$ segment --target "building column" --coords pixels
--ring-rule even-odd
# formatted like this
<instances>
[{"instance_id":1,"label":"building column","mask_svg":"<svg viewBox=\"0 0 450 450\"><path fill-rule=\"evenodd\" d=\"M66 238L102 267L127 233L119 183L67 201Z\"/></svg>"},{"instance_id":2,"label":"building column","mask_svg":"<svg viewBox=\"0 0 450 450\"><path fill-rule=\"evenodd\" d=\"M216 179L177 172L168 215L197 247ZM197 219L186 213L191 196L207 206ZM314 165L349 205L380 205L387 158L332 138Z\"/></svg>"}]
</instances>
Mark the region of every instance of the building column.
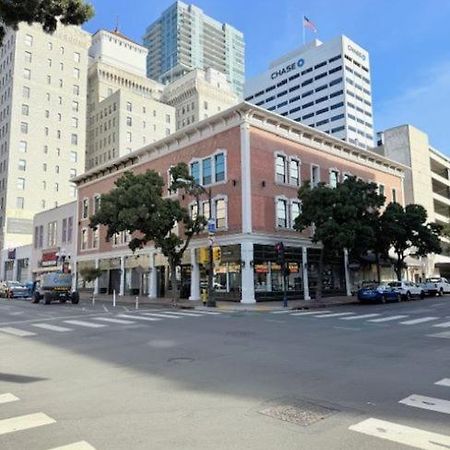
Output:
<instances>
[{"instance_id":1,"label":"building column","mask_svg":"<svg viewBox=\"0 0 450 450\"><path fill-rule=\"evenodd\" d=\"M189 300L196 301L200 300L200 267L196 257L196 253L195 249L191 249L191 281L190 288L191 288Z\"/></svg>"},{"instance_id":2,"label":"building column","mask_svg":"<svg viewBox=\"0 0 450 450\"><path fill-rule=\"evenodd\" d=\"M94 295L98 295L99 293L99 277L97 277L94 282ZM99 267L99 260L97 257L95 260L95 268L98 269Z\"/></svg>"},{"instance_id":3,"label":"building column","mask_svg":"<svg viewBox=\"0 0 450 450\"><path fill-rule=\"evenodd\" d=\"M18 281L18 260L16 259L14 259L13 265L12 280L17 281Z\"/></svg>"},{"instance_id":4,"label":"building column","mask_svg":"<svg viewBox=\"0 0 450 450\"><path fill-rule=\"evenodd\" d=\"M311 300L309 289L308 267L307 248L308 247L302 247L302 272L303 276L304 296L304 300Z\"/></svg>"},{"instance_id":5,"label":"building column","mask_svg":"<svg viewBox=\"0 0 450 450\"><path fill-rule=\"evenodd\" d=\"M150 262L149 269L149 290L148 297L153 299L157 298L157 274L155 264L155 253L151 252L149 258Z\"/></svg>"},{"instance_id":6,"label":"building column","mask_svg":"<svg viewBox=\"0 0 450 450\"><path fill-rule=\"evenodd\" d=\"M71 262L72 280L72 291L76 291L78 286L78 276L77 269L78 271L77 262L75 259Z\"/></svg>"},{"instance_id":7,"label":"building column","mask_svg":"<svg viewBox=\"0 0 450 450\"><path fill-rule=\"evenodd\" d=\"M125 258L126 257L122 256L120 258L120 268L121 272L120 277L120 283L119 296L123 296L125 291Z\"/></svg>"},{"instance_id":8,"label":"building column","mask_svg":"<svg viewBox=\"0 0 450 450\"><path fill-rule=\"evenodd\" d=\"M242 262L241 275L242 290L241 303L251 304L256 303L255 297L254 280L253 257L253 242L243 242L241 245L241 258Z\"/></svg>"},{"instance_id":9,"label":"building column","mask_svg":"<svg viewBox=\"0 0 450 450\"><path fill-rule=\"evenodd\" d=\"M349 266L348 268L349 263L348 256L348 250L346 249L344 249L344 263L345 277L346 291L346 295L350 297L352 295L351 290L350 281Z\"/></svg>"}]
</instances>

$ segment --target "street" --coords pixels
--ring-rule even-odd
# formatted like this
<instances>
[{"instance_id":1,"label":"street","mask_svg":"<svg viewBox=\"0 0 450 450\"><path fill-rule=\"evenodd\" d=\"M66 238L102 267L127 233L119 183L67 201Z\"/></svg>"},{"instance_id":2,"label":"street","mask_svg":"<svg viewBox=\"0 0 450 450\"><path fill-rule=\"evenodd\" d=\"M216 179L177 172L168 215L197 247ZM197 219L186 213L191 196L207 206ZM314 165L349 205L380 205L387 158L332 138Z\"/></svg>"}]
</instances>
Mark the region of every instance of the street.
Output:
<instances>
[{"instance_id":1,"label":"street","mask_svg":"<svg viewBox=\"0 0 450 450\"><path fill-rule=\"evenodd\" d=\"M0 448L4 450L229 449L334 449L376 450L413 448L442 450L450 447L450 297L441 297L416 301L378 305L351 305L306 311L231 312L218 309L179 310L148 308L135 311L133 307L80 304L35 305L23 300L0 300Z\"/></svg>"}]
</instances>

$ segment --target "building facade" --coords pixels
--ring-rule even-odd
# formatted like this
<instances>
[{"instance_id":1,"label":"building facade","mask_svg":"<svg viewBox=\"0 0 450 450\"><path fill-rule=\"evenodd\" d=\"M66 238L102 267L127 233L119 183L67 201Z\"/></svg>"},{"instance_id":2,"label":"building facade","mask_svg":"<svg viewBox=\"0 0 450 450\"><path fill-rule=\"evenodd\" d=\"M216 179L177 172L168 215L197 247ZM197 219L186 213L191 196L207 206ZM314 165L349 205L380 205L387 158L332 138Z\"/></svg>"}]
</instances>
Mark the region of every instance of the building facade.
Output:
<instances>
[{"instance_id":1,"label":"building facade","mask_svg":"<svg viewBox=\"0 0 450 450\"><path fill-rule=\"evenodd\" d=\"M312 127L362 148L370 148L374 146L374 134L370 64L368 52L345 36L341 36L325 43L316 40L272 62L268 70L256 77L247 81L245 85L245 100L259 106Z\"/></svg>"},{"instance_id":2,"label":"building facade","mask_svg":"<svg viewBox=\"0 0 450 450\"><path fill-rule=\"evenodd\" d=\"M68 180L84 171L86 124L86 84L90 35L78 27L59 26L55 33L50 35L43 32L39 25L32 26L22 23L17 31L8 30L0 51L0 248L12 248L31 243L33 230L32 225L34 213L74 199L76 194L74 185Z\"/></svg>"},{"instance_id":3,"label":"building facade","mask_svg":"<svg viewBox=\"0 0 450 450\"><path fill-rule=\"evenodd\" d=\"M32 252L32 245L26 245L14 248L0 250L1 270L0 279L6 281L18 281L22 283L26 283L32 280L31 264Z\"/></svg>"},{"instance_id":4,"label":"building facade","mask_svg":"<svg viewBox=\"0 0 450 450\"><path fill-rule=\"evenodd\" d=\"M214 69L209 68L205 70L196 69L188 73L177 80L165 86L162 100L175 108L176 122L176 129L178 130L184 127L209 117L215 114L239 103L238 97L233 91L224 74Z\"/></svg>"},{"instance_id":5,"label":"building facade","mask_svg":"<svg viewBox=\"0 0 450 450\"><path fill-rule=\"evenodd\" d=\"M147 62L147 73L148 77L166 84L175 80L196 68L200 69L213 68L225 74L234 91L238 96L242 98L245 73L245 48L243 34L229 24L219 22L208 16L199 8L193 5L189 5L177 0L172 6L162 13L160 18L148 27L144 36L144 45L149 51Z\"/></svg>"},{"instance_id":6,"label":"building facade","mask_svg":"<svg viewBox=\"0 0 450 450\"><path fill-rule=\"evenodd\" d=\"M89 218L99 207L99 195L113 188L115 180L128 170L138 173L151 169L161 173L168 187L170 166L185 161L197 182L211 189L213 212L217 230L213 244L221 248L220 261L214 261L214 285L218 299L251 303L257 301L282 299L282 274L275 255L274 244L283 240L290 272L288 284L290 298L309 298L316 292L319 247L311 242L309 231L299 233L293 230L293 223L301 208L296 194L301 183L309 179L314 183L326 182L333 186L350 174L383 185L389 201L403 198L403 177L402 166L372 152L356 147L318 131L249 104L242 103L119 159L111 165L89 171L77 178L78 192L78 230L77 273L86 266L103 268L103 275L96 283L95 289L100 292L141 294L153 297L166 295L169 288L167 264L160 252L149 246L133 255L128 246L130 236L125 232L106 242L106 229L92 230L89 226ZM194 238L183 260L179 274L183 296L198 300L201 286L206 286L207 263L204 258L204 250L209 244L207 232ZM327 261L326 274L323 281L324 294L349 293L351 288L349 268L344 255L336 261ZM180 202L196 214L194 201L180 195ZM209 217L208 202L204 197L201 207L203 215Z\"/></svg>"},{"instance_id":7,"label":"building facade","mask_svg":"<svg viewBox=\"0 0 450 450\"><path fill-rule=\"evenodd\" d=\"M89 51L88 98L86 165L87 169L104 164L149 143L157 141L175 131L175 109L161 101L164 86L146 77L146 63L147 49L133 42L117 31L100 30L92 36L92 45Z\"/></svg>"}]
</instances>

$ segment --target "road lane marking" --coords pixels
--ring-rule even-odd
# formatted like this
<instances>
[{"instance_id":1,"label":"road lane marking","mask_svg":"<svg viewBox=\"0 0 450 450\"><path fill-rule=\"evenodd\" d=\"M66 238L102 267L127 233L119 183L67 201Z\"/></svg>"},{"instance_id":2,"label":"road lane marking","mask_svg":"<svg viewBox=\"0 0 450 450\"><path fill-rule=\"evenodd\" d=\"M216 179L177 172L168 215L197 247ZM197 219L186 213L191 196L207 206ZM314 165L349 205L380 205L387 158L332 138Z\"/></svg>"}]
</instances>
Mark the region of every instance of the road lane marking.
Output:
<instances>
[{"instance_id":1,"label":"road lane marking","mask_svg":"<svg viewBox=\"0 0 450 450\"><path fill-rule=\"evenodd\" d=\"M450 322L446 322L442 323L433 325L434 327L441 328L449 328L450 326Z\"/></svg>"},{"instance_id":2,"label":"road lane marking","mask_svg":"<svg viewBox=\"0 0 450 450\"><path fill-rule=\"evenodd\" d=\"M422 318L414 319L411 320L400 322L400 324L405 325L413 325L427 322L440 319L438 318L440 317L426 317Z\"/></svg>"},{"instance_id":3,"label":"road lane marking","mask_svg":"<svg viewBox=\"0 0 450 450\"><path fill-rule=\"evenodd\" d=\"M450 332L443 332L439 333L426 335L429 337L443 338L450 339Z\"/></svg>"},{"instance_id":4,"label":"road lane marking","mask_svg":"<svg viewBox=\"0 0 450 450\"><path fill-rule=\"evenodd\" d=\"M78 442L51 449L52 450L97 450L87 442L85 441L80 441Z\"/></svg>"},{"instance_id":5,"label":"road lane marking","mask_svg":"<svg viewBox=\"0 0 450 450\"><path fill-rule=\"evenodd\" d=\"M0 394L0 404L3 404L11 402L17 401L20 399L14 395L10 393L5 393L7 394Z\"/></svg>"},{"instance_id":6,"label":"road lane marking","mask_svg":"<svg viewBox=\"0 0 450 450\"><path fill-rule=\"evenodd\" d=\"M349 427L350 430L405 445L424 450L442 450L450 447L450 436L435 433L394 423L373 418L371 418Z\"/></svg>"},{"instance_id":7,"label":"road lane marking","mask_svg":"<svg viewBox=\"0 0 450 450\"><path fill-rule=\"evenodd\" d=\"M372 314L367 314L359 315L348 317L343 317L339 320L353 320L370 318L380 316L380 314L374 313Z\"/></svg>"},{"instance_id":8,"label":"road lane marking","mask_svg":"<svg viewBox=\"0 0 450 450\"><path fill-rule=\"evenodd\" d=\"M42 413L37 413L21 416L0 420L0 435L1 435L13 432L25 430L54 423L57 423L54 419Z\"/></svg>"},{"instance_id":9,"label":"road lane marking","mask_svg":"<svg viewBox=\"0 0 450 450\"><path fill-rule=\"evenodd\" d=\"M106 322L110 323L121 324L134 324L135 322L133 321L120 319L106 318L99 317L97 318L93 318L93 320L97 320Z\"/></svg>"},{"instance_id":10,"label":"road lane marking","mask_svg":"<svg viewBox=\"0 0 450 450\"><path fill-rule=\"evenodd\" d=\"M314 317L318 318L323 318L338 317L354 315L356 313L350 312L345 312L341 313L337 313L318 315Z\"/></svg>"},{"instance_id":11,"label":"road lane marking","mask_svg":"<svg viewBox=\"0 0 450 450\"><path fill-rule=\"evenodd\" d=\"M41 323L37 324L32 324L32 326L48 330L53 331L59 332L63 332L72 331L72 329L70 328L62 327L44 323Z\"/></svg>"},{"instance_id":12,"label":"road lane marking","mask_svg":"<svg viewBox=\"0 0 450 450\"><path fill-rule=\"evenodd\" d=\"M318 315L332 312L330 310L326 310L324 311L310 311L294 313L290 314L292 316L299 316L314 315Z\"/></svg>"},{"instance_id":13,"label":"road lane marking","mask_svg":"<svg viewBox=\"0 0 450 450\"><path fill-rule=\"evenodd\" d=\"M83 327L94 328L99 328L104 327L107 325L82 321L76 320L67 320L63 322Z\"/></svg>"},{"instance_id":14,"label":"road lane marking","mask_svg":"<svg viewBox=\"0 0 450 450\"><path fill-rule=\"evenodd\" d=\"M435 383L435 385L450 387L450 378L445 378Z\"/></svg>"},{"instance_id":15,"label":"road lane marking","mask_svg":"<svg viewBox=\"0 0 450 450\"><path fill-rule=\"evenodd\" d=\"M272 311L271 314L285 314L291 312L291 310L279 310L275 311Z\"/></svg>"},{"instance_id":16,"label":"road lane marking","mask_svg":"<svg viewBox=\"0 0 450 450\"><path fill-rule=\"evenodd\" d=\"M450 401L437 398L430 397L419 395L414 394L398 402L399 403L423 409L429 410L446 414L450 414Z\"/></svg>"},{"instance_id":17,"label":"road lane marking","mask_svg":"<svg viewBox=\"0 0 450 450\"><path fill-rule=\"evenodd\" d=\"M185 312L178 312L166 311L165 314L178 315L184 316L197 317L201 317L202 315L197 313Z\"/></svg>"},{"instance_id":18,"label":"road lane marking","mask_svg":"<svg viewBox=\"0 0 450 450\"><path fill-rule=\"evenodd\" d=\"M198 314L196 313L207 315L222 315L222 313L220 312L211 311L199 310L195 310L194 313Z\"/></svg>"},{"instance_id":19,"label":"road lane marking","mask_svg":"<svg viewBox=\"0 0 450 450\"><path fill-rule=\"evenodd\" d=\"M37 334L30 332L11 327L2 327L4 328L0 328L0 332L20 337L34 336Z\"/></svg>"},{"instance_id":20,"label":"road lane marking","mask_svg":"<svg viewBox=\"0 0 450 450\"><path fill-rule=\"evenodd\" d=\"M409 316L407 315L397 315L395 316L390 316L382 318L376 319L372 319L367 322L369 322L378 323L392 321L400 319L406 318Z\"/></svg>"},{"instance_id":21,"label":"road lane marking","mask_svg":"<svg viewBox=\"0 0 450 450\"><path fill-rule=\"evenodd\" d=\"M145 317L135 315L131 315L121 314L117 316L117 317L121 318L139 320L150 321L158 321L163 320L159 318Z\"/></svg>"},{"instance_id":22,"label":"road lane marking","mask_svg":"<svg viewBox=\"0 0 450 450\"><path fill-rule=\"evenodd\" d=\"M165 314L159 313L142 313L143 315L153 317L168 318L175 319L179 319L182 317L178 316Z\"/></svg>"}]
</instances>

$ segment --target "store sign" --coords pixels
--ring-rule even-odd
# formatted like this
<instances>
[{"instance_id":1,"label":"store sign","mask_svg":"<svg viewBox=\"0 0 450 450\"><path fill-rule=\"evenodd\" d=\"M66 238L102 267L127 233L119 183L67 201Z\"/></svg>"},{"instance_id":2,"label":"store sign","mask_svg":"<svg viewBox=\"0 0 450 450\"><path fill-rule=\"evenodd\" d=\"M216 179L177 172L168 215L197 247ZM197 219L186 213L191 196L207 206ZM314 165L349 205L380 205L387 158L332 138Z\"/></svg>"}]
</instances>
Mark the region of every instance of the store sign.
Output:
<instances>
[{"instance_id":1,"label":"store sign","mask_svg":"<svg viewBox=\"0 0 450 450\"><path fill-rule=\"evenodd\" d=\"M16 249L9 249L8 252L8 260L15 260L16 258Z\"/></svg>"},{"instance_id":2,"label":"store sign","mask_svg":"<svg viewBox=\"0 0 450 450\"><path fill-rule=\"evenodd\" d=\"M299 271L299 264L294 262L290 262L288 265L290 273L298 273Z\"/></svg>"},{"instance_id":3,"label":"store sign","mask_svg":"<svg viewBox=\"0 0 450 450\"><path fill-rule=\"evenodd\" d=\"M44 252L42 255L41 263L41 267L47 267L56 266L57 264L57 256L56 251L51 251L53 252Z\"/></svg>"},{"instance_id":4,"label":"store sign","mask_svg":"<svg viewBox=\"0 0 450 450\"><path fill-rule=\"evenodd\" d=\"M240 261L241 255L240 249L240 245L231 245L229 246L222 246L221 249L221 262L235 262Z\"/></svg>"},{"instance_id":5,"label":"store sign","mask_svg":"<svg viewBox=\"0 0 450 450\"><path fill-rule=\"evenodd\" d=\"M271 79L274 80L277 78L293 71L304 66L305 62L306 61L302 58L301 58L296 61L291 63L284 67L276 71L271 74Z\"/></svg>"}]
</instances>

